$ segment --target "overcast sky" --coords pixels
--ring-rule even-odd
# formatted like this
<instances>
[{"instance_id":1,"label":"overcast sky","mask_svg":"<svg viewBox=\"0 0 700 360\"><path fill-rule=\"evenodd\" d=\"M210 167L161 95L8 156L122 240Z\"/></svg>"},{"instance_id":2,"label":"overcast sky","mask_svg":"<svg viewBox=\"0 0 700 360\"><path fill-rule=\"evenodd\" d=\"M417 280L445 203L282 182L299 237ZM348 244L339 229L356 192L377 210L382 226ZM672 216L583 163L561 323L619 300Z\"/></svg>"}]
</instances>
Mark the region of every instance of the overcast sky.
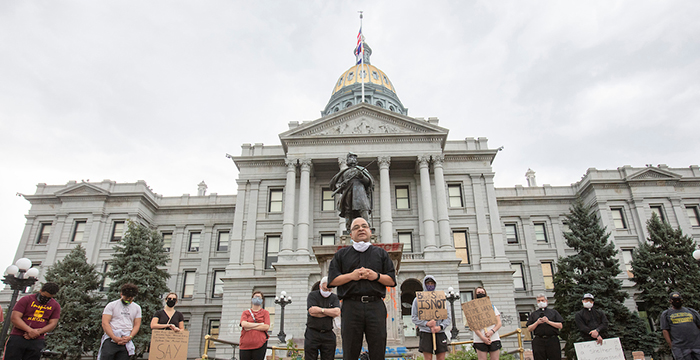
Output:
<instances>
[{"instance_id":1,"label":"overcast sky","mask_svg":"<svg viewBox=\"0 0 700 360\"><path fill-rule=\"evenodd\" d=\"M336 80L355 61L352 53L359 24L358 9L365 12L363 33L373 50L372 63L388 74L411 117L439 117L441 126L450 129L449 138L488 137L490 148L504 147L493 163L498 188L526 184L525 173L529 167L537 173L537 183L566 186L579 180L588 168L613 169L624 165L667 164L673 168L700 164L700 2L696 1L284 1L8 1L0 1L0 226L3 230L0 270L12 263L30 204L15 193L34 194L36 183L61 184L74 180L133 182L144 179L156 193L172 196L196 192L198 183L204 179L212 193L234 194L237 171L225 154L240 155L241 143L279 144L278 134L288 129L287 122L318 119Z\"/></svg>"}]
</instances>

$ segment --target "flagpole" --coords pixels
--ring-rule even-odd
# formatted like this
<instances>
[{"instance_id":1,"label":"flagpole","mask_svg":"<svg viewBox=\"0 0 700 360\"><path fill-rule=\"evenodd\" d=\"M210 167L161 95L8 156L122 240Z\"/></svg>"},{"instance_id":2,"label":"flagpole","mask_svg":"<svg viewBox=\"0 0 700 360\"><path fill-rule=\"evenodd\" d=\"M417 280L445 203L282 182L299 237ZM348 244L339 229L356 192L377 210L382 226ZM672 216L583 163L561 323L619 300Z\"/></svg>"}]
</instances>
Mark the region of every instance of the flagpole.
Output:
<instances>
[{"instance_id":1,"label":"flagpole","mask_svg":"<svg viewBox=\"0 0 700 360\"><path fill-rule=\"evenodd\" d=\"M361 86L362 90L361 94L361 103L364 103L365 98L364 79L364 72L365 74L364 67L364 37L361 33L361 63L360 61L361 69L360 73L361 79ZM359 11L360 15L361 26L360 29L362 29L362 27L363 11Z\"/></svg>"}]
</instances>

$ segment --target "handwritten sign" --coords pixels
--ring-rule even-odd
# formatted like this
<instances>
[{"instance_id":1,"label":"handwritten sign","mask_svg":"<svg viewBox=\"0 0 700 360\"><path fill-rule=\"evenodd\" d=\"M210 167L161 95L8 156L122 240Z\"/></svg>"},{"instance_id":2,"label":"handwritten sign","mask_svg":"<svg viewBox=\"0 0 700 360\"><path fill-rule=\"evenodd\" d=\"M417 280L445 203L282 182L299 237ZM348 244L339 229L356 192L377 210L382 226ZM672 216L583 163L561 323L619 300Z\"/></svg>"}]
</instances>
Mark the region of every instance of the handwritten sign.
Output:
<instances>
[{"instance_id":1,"label":"handwritten sign","mask_svg":"<svg viewBox=\"0 0 700 360\"><path fill-rule=\"evenodd\" d=\"M604 339L602 345L598 345L595 341L580 342L574 344L576 353L578 360L624 360L625 358L623 350L619 338L612 338L610 339Z\"/></svg>"},{"instance_id":2,"label":"handwritten sign","mask_svg":"<svg viewBox=\"0 0 700 360\"><path fill-rule=\"evenodd\" d=\"M183 330L179 332L163 330L154 330L152 333L149 359L164 360L186 360L187 358L188 341L189 337L189 331Z\"/></svg>"},{"instance_id":3,"label":"handwritten sign","mask_svg":"<svg viewBox=\"0 0 700 360\"><path fill-rule=\"evenodd\" d=\"M462 309L468 325L472 329L483 329L496 324L497 320L493 307L489 298L485 296L484 298L476 299L462 304Z\"/></svg>"},{"instance_id":4,"label":"handwritten sign","mask_svg":"<svg viewBox=\"0 0 700 360\"><path fill-rule=\"evenodd\" d=\"M445 306L446 299L444 291L424 291L422 292L416 292L416 296L418 315L420 320L439 320L448 319L447 310Z\"/></svg>"}]
</instances>

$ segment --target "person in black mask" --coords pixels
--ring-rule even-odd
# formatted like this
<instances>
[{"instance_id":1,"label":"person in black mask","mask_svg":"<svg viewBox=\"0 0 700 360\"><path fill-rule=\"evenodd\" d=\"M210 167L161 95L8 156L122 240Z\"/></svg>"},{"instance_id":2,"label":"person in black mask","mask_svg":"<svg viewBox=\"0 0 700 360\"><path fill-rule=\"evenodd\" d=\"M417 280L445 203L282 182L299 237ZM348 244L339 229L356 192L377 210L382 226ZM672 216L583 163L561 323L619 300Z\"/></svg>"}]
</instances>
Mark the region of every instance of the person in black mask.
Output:
<instances>
[{"instance_id":1,"label":"person in black mask","mask_svg":"<svg viewBox=\"0 0 700 360\"><path fill-rule=\"evenodd\" d=\"M594 298L592 294L588 293L583 296L582 303L584 308L575 314L575 323L581 334L584 341L590 341L595 340L597 344L601 345L603 341L602 333L608 328L608 320L604 312L594 307Z\"/></svg>"},{"instance_id":2,"label":"person in black mask","mask_svg":"<svg viewBox=\"0 0 700 360\"><path fill-rule=\"evenodd\" d=\"M661 314L660 319L660 325L663 335L673 354L675 360L700 360L700 315L695 309L683 307L683 299L680 293L676 292L671 292L669 300L672 306Z\"/></svg>"},{"instance_id":3,"label":"person in black mask","mask_svg":"<svg viewBox=\"0 0 700 360\"><path fill-rule=\"evenodd\" d=\"M43 285L39 293L22 297L16 304L11 315L11 321L14 326L5 347L4 359L38 360L45 345L44 340L44 334L52 330L57 326L60 315L61 308L58 302L52 298L59 292L59 287L57 284L48 282Z\"/></svg>"},{"instance_id":4,"label":"person in black mask","mask_svg":"<svg viewBox=\"0 0 700 360\"><path fill-rule=\"evenodd\" d=\"M151 329L160 329L171 330L178 332L184 329L184 317L182 313L173 309L177 303L177 293L171 292L166 297L166 305L163 309L156 312L153 317L150 325Z\"/></svg>"}]
</instances>

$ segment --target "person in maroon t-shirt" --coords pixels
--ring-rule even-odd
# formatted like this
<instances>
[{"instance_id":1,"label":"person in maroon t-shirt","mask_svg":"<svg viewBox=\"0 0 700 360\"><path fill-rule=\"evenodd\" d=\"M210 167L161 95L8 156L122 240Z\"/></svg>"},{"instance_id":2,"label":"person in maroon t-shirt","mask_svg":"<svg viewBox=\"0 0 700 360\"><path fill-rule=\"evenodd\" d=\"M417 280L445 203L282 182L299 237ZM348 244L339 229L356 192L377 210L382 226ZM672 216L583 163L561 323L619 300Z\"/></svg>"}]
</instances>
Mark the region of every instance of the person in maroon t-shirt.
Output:
<instances>
[{"instance_id":1,"label":"person in maroon t-shirt","mask_svg":"<svg viewBox=\"0 0 700 360\"><path fill-rule=\"evenodd\" d=\"M60 305L53 298L59 290L58 284L48 282L44 284L38 294L34 294L22 297L16 304L11 315L11 321L14 326L5 347L4 359L9 360L39 360L44 346L44 334L54 329L57 325L60 314Z\"/></svg>"}]
</instances>

